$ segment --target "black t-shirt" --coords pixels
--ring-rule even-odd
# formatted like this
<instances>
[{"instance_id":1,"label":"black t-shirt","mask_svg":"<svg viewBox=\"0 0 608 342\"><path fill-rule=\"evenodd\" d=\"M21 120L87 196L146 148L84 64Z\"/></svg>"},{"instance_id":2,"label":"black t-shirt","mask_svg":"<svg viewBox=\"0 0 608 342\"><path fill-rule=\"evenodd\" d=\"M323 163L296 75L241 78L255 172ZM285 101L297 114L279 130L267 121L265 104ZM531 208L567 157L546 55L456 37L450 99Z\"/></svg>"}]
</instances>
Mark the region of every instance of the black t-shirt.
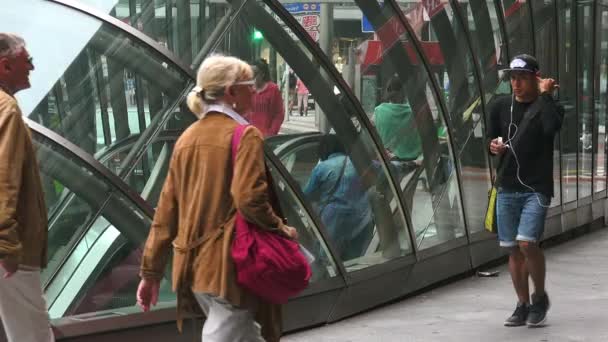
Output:
<instances>
[{"instance_id":1,"label":"black t-shirt","mask_svg":"<svg viewBox=\"0 0 608 342\"><path fill-rule=\"evenodd\" d=\"M540 100L542 101L541 108L529 123L524 133L516 131L526 111L532 103L520 103L509 95L499 97L491 103L488 136L490 140L502 136L503 142L512 146L504 152L513 154L505 168L501 179L497 179L497 185L509 190L528 192L532 190L521 183L517 176L519 161L519 177L524 184L549 197L553 197L553 162L554 139L556 132L560 129L563 118L563 108L548 94L542 94ZM516 144L511 141L517 134ZM513 102L512 119L511 116L511 106Z\"/></svg>"}]
</instances>

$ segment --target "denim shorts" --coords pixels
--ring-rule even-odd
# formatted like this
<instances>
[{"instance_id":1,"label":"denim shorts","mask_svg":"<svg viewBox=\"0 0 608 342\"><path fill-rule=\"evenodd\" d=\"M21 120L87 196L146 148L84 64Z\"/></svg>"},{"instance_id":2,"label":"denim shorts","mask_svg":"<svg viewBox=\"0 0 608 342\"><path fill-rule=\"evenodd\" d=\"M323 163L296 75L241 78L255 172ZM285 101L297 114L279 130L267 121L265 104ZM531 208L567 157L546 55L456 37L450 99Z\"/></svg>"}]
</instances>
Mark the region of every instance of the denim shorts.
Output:
<instances>
[{"instance_id":1,"label":"denim shorts","mask_svg":"<svg viewBox=\"0 0 608 342\"><path fill-rule=\"evenodd\" d=\"M551 200L546 195L536 192L513 192L499 188L498 192L496 213L497 213L498 236L499 242L501 247L510 247L517 246L517 241L521 241L538 242L544 231L544 227L547 209Z\"/></svg>"}]
</instances>

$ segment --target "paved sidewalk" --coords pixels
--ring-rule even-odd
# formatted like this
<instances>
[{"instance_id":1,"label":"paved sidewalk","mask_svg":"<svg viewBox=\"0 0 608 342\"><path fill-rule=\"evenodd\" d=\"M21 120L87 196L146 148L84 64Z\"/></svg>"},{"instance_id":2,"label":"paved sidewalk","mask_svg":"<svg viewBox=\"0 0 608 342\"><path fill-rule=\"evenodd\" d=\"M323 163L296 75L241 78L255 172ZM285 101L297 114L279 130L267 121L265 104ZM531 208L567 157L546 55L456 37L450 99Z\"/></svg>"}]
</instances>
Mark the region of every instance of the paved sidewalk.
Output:
<instances>
[{"instance_id":1,"label":"paved sidewalk","mask_svg":"<svg viewBox=\"0 0 608 342\"><path fill-rule=\"evenodd\" d=\"M548 316L548 325L542 328L513 327L508 329L501 324L513 310L516 301L506 265L495 268L501 272L498 277L488 278L470 277L405 300L329 325L285 336L284 342L325 342L393 341L397 342L424 341L537 341L544 342L567 341L608 341L608 229L602 229L546 250L548 266L547 290L552 300L552 306Z\"/></svg>"}]
</instances>

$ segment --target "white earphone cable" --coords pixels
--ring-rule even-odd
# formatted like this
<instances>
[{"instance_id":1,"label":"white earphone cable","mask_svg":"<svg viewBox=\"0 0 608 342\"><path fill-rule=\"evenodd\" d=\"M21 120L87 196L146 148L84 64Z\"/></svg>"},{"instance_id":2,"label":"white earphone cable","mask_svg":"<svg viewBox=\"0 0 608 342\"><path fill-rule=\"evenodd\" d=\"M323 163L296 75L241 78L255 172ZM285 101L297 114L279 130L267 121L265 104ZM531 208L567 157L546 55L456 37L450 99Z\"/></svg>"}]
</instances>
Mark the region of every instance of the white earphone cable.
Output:
<instances>
[{"instance_id":1,"label":"white earphone cable","mask_svg":"<svg viewBox=\"0 0 608 342\"><path fill-rule=\"evenodd\" d=\"M517 166L516 176L519 182L525 187L531 190L536 196L538 202L540 206L545 208L549 208L549 205L544 205L541 201L537 191L535 189L524 182L523 181L520 176L520 172L521 166L514 148L513 144L511 143L515 136L518 130L518 126L513 122L513 115L514 97L513 93L510 109L510 122L508 127L507 138L505 144L509 144L509 148L513 154L516 162ZM514 131L511 136L511 128L514 127Z\"/></svg>"}]
</instances>

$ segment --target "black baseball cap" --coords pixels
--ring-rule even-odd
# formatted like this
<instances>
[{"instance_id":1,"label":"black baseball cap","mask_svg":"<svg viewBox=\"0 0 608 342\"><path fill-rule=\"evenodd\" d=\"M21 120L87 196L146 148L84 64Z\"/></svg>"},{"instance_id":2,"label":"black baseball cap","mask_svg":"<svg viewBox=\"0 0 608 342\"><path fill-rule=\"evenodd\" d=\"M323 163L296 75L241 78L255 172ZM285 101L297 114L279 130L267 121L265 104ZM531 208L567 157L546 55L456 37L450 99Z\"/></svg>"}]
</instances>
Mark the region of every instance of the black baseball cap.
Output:
<instances>
[{"instance_id":1,"label":"black baseball cap","mask_svg":"<svg viewBox=\"0 0 608 342\"><path fill-rule=\"evenodd\" d=\"M526 54L522 54L514 57L510 63L508 69L503 69L501 70L507 72L520 71L533 73L535 74L539 72L539 65L535 57Z\"/></svg>"}]
</instances>

